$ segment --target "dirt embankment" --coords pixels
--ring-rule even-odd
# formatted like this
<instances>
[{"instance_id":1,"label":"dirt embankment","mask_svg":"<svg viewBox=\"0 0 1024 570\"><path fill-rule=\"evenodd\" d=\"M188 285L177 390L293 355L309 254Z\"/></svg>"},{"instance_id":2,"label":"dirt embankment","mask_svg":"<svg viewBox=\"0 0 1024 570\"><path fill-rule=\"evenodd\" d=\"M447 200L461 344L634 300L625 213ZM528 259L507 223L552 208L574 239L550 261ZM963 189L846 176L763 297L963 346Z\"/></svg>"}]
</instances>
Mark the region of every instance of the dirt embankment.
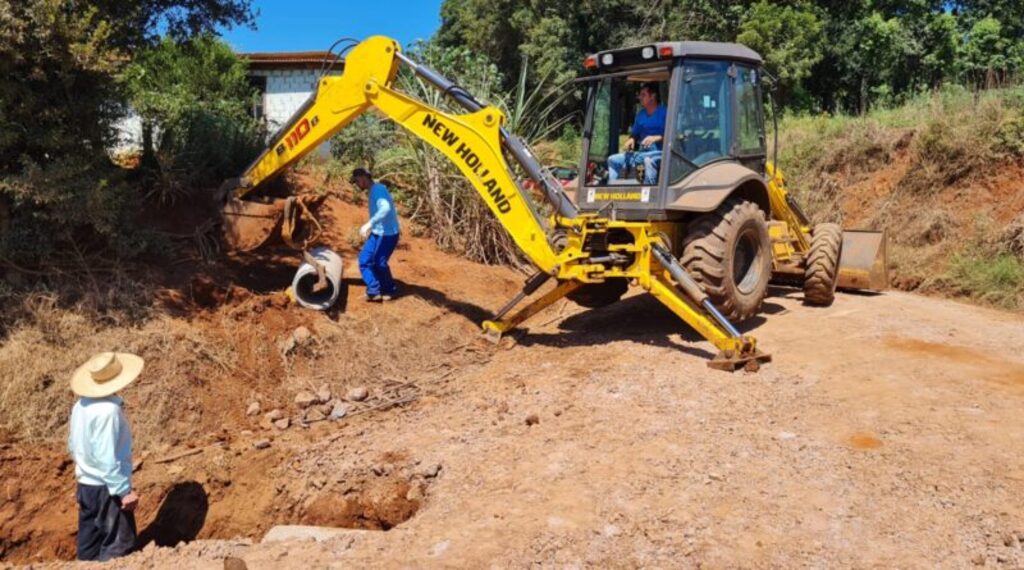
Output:
<instances>
[{"instance_id":1,"label":"dirt embankment","mask_svg":"<svg viewBox=\"0 0 1024 570\"><path fill-rule=\"evenodd\" d=\"M123 341L149 359L146 376L126 394L137 433L143 550L112 566L222 568L224 556L240 557L253 568L349 566L397 567L531 565L699 567L919 567L1024 564L1024 510L1018 496L1024 477L1024 426L1018 418L1024 399L1024 323L1019 315L902 293L840 296L828 310L803 307L797 291L773 288L761 315L744 326L775 359L756 374L714 372L704 366L714 350L647 295L633 295L608 308L586 312L565 301L535 318L503 348L478 344L477 323L516 291L521 278L506 269L484 267L436 252L426 241L407 239L393 262L405 294L389 305L365 304L353 265L346 266L346 301L339 311L325 315L288 308L276 292L290 276L270 258L213 270L163 295L176 314L125 329L115 326L66 339L66 348L83 354L104 343ZM15 441L0 447L0 534L5 562L51 561L73 557L75 520L72 467L63 455L59 419L52 434L34 445ZM318 524L356 529L326 542L255 544L269 527L284 523ZM344 237L362 209L330 201L331 243L351 261L354 250ZM13 341L47 346L44 339L14 334L0 352L0 363L11 357ZM48 369L56 385L78 360ZM265 415L276 408L290 422L283 430ZM345 418L318 421L340 402ZM294 401L303 390L315 398L306 408ZM299 326L310 336L291 343ZM351 389L367 387L365 400Z\"/></svg>"},{"instance_id":2,"label":"dirt embankment","mask_svg":"<svg viewBox=\"0 0 1024 570\"><path fill-rule=\"evenodd\" d=\"M415 513L424 488L414 459L370 453L362 465L346 467L346 492L338 499L310 499L307 487L327 484L289 475L277 438L303 438L310 427L343 410L349 421L426 397L457 370L484 359L476 342L479 322L516 291L519 277L507 269L474 265L439 253L427 240L406 236L393 259L403 295L402 303L369 306L363 299L354 246L347 237L364 220L363 208L331 199L321 214L330 231L324 241L345 257L343 300L328 315L297 309L284 294L298 262L288 251L271 251L260 256L231 258L214 267L194 264L171 268L160 276L167 285L152 292L156 306L132 326L104 326L57 306L35 307L35 321L13 332L0 349L0 365L13 379L4 386L6 436L0 440L0 476L4 481L4 500L0 508L0 560L23 561L73 557L74 548L73 468L61 446L72 399L65 386L71 371L93 352L113 348L136 352L148 360L143 377L125 395L136 438L137 484L147 499L139 514L143 540L172 545L182 538L257 536L275 523L300 521L366 528L390 528ZM317 396L312 404L295 400L301 393ZM261 440L272 442L267 450L252 447ZM365 388L366 397L351 398L352 391ZM387 476L375 474L385 464Z\"/></svg>"},{"instance_id":3,"label":"dirt embankment","mask_svg":"<svg viewBox=\"0 0 1024 570\"><path fill-rule=\"evenodd\" d=\"M780 132L780 161L788 183L813 220L840 222L846 227L888 231L893 285L903 290L970 299L981 304L1019 310L1024 309L1024 150L1024 113L1019 88L996 89L973 93L951 87L911 99L898 107L877 109L861 117L815 115L786 117Z\"/></svg>"}]
</instances>

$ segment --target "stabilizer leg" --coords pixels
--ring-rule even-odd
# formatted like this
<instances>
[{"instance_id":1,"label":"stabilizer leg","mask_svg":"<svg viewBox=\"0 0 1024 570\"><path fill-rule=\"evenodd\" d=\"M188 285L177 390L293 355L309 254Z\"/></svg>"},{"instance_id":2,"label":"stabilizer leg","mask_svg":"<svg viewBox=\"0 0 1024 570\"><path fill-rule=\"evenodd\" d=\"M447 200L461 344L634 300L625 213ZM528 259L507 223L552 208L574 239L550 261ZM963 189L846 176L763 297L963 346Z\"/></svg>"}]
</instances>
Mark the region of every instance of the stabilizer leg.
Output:
<instances>
[{"instance_id":1,"label":"stabilizer leg","mask_svg":"<svg viewBox=\"0 0 1024 570\"><path fill-rule=\"evenodd\" d=\"M709 367L720 370L733 371L741 367L750 371L757 371L761 362L770 362L771 356L757 351L755 338L740 334L736 329L713 305L707 295L663 245L655 243L652 247L652 255L665 270L664 275L651 275L649 283L651 293L698 332L721 350L713 360L708 362Z\"/></svg>"},{"instance_id":2,"label":"stabilizer leg","mask_svg":"<svg viewBox=\"0 0 1024 570\"><path fill-rule=\"evenodd\" d=\"M743 368L749 371L757 371L762 363L771 362L771 356L762 352L756 348L756 341L751 337L733 334L733 332L725 329L708 316L705 311L682 296L673 284L660 277L652 276L650 293L701 335L720 349L719 355L707 363L710 368L727 371L733 371Z\"/></svg>"},{"instance_id":3,"label":"stabilizer leg","mask_svg":"<svg viewBox=\"0 0 1024 570\"><path fill-rule=\"evenodd\" d=\"M488 340L497 343L503 334L549 306L581 286L582 283L575 281L563 281L555 288L534 300L529 304L507 318L503 316L496 316L495 320L485 321L482 326L485 335ZM501 314L508 312L509 304ZM517 299L522 298L517 295Z\"/></svg>"}]
</instances>

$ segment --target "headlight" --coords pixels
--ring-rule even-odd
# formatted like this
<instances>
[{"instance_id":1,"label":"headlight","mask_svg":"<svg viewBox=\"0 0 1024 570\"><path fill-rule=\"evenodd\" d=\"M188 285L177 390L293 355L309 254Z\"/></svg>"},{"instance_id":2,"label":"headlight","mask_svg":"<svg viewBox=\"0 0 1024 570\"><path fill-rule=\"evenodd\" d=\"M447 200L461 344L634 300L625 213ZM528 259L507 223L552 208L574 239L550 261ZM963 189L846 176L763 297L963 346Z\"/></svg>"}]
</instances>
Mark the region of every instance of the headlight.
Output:
<instances>
[{"instance_id":1,"label":"headlight","mask_svg":"<svg viewBox=\"0 0 1024 570\"><path fill-rule=\"evenodd\" d=\"M644 59L650 59L654 57L654 48L649 46L643 48L641 54Z\"/></svg>"},{"instance_id":2,"label":"headlight","mask_svg":"<svg viewBox=\"0 0 1024 570\"><path fill-rule=\"evenodd\" d=\"M602 55L601 60L602 65L608 66L612 64L614 60L613 55L609 53L607 53Z\"/></svg>"}]
</instances>

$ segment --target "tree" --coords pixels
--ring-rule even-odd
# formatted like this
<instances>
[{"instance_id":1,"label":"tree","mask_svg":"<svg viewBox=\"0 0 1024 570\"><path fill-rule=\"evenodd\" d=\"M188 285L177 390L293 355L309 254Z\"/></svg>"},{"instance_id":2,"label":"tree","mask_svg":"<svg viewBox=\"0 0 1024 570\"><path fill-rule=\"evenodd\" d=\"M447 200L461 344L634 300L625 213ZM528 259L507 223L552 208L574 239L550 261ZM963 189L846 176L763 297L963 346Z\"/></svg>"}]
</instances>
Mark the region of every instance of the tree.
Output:
<instances>
[{"instance_id":1,"label":"tree","mask_svg":"<svg viewBox=\"0 0 1024 570\"><path fill-rule=\"evenodd\" d=\"M779 79L778 98L782 105L791 106L795 99L807 99L801 83L812 73L815 65L822 59L824 39L822 22L811 6L804 4L779 8L766 0L761 0L747 11L742 20L736 41L758 51L765 59L766 67ZM808 103L804 100L799 106L807 107Z\"/></svg>"},{"instance_id":2,"label":"tree","mask_svg":"<svg viewBox=\"0 0 1024 570\"><path fill-rule=\"evenodd\" d=\"M963 47L961 66L967 80L976 85L989 85L993 83L1002 83L1009 72L1020 68L1021 64L1015 50L1011 51L1012 44L1003 34L1003 27L999 20L992 17L986 17L976 22L971 28Z\"/></svg>"},{"instance_id":3,"label":"tree","mask_svg":"<svg viewBox=\"0 0 1024 570\"><path fill-rule=\"evenodd\" d=\"M127 255L140 244L126 237L133 227L128 215L137 205L137 197L124 185L123 174L111 166L106 154L113 137L112 123L126 112L124 87L117 78L136 52L155 41L158 28L164 27L179 38L210 31L218 26L252 23L248 0L103 0L81 1L55 0L0 0L0 200L8 213L7 230L0 238L0 264L24 263L37 264L58 251L57 243L72 243L86 247L111 247Z\"/></svg>"},{"instance_id":4,"label":"tree","mask_svg":"<svg viewBox=\"0 0 1024 570\"><path fill-rule=\"evenodd\" d=\"M143 165L154 170L157 191L164 198L174 199L196 186L215 183L244 167L264 144L262 128L249 112L255 93L247 78L247 67L224 42L209 34L204 34L180 43L167 36L153 47L142 50L126 68L122 76L132 109L141 116L144 132L144 156Z\"/></svg>"}]
</instances>

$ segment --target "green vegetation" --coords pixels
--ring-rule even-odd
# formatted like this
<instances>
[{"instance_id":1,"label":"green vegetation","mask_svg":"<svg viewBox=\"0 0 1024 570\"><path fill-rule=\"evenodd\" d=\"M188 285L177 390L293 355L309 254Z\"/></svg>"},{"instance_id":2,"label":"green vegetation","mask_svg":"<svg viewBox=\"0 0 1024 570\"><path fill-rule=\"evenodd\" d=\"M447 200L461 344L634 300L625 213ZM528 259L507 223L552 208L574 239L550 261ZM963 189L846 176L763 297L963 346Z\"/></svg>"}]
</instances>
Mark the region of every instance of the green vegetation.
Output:
<instances>
[{"instance_id":1,"label":"green vegetation","mask_svg":"<svg viewBox=\"0 0 1024 570\"><path fill-rule=\"evenodd\" d=\"M219 27L252 22L248 0L136 0L116 2L101 1L27 0L0 3L0 230L0 265L32 272L55 273L86 267L101 271L118 266L118 260L136 255L151 245L134 220L145 207L144 195L129 174L112 164L107 153L115 138L113 124L127 113L128 91L121 77L128 63L158 41L158 28L178 41L208 33Z\"/></svg>"},{"instance_id":2,"label":"green vegetation","mask_svg":"<svg viewBox=\"0 0 1024 570\"><path fill-rule=\"evenodd\" d=\"M952 83L987 87L1004 84L1024 68L1024 4L1018 0L907 0L899 2L876 0L839 1L813 0L770 1L766 0L659 0L647 2L620 0L567 1L445 0L441 8L442 25L437 37L443 46L467 47L492 59L501 71L503 87L512 88L524 57L536 63L530 77L532 85L549 76L558 83L576 74L585 53L661 40L740 41L761 52L771 73L780 79L780 101L788 108L816 111L864 113L879 103L896 103L934 86Z\"/></svg>"},{"instance_id":3,"label":"green vegetation","mask_svg":"<svg viewBox=\"0 0 1024 570\"><path fill-rule=\"evenodd\" d=\"M143 145L142 172L147 186L165 201L173 201L201 187L217 186L223 179L236 175L265 145L265 134L261 124L251 116L251 103L256 94L247 80L245 63L237 58L229 46L211 35L202 35L184 42L177 42L167 36L155 45L140 52L122 75L131 106L141 117L143 124Z\"/></svg>"},{"instance_id":4,"label":"green vegetation","mask_svg":"<svg viewBox=\"0 0 1024 570\"><path fill-rule=\"evenodd\" d=\"M989 254L967 253L955 255L952 259L947 275L950 287L957 289L957 293L985 303L1005 308L1024 308L1024 261L1017 257L1007 254Z\"/></svg>"}]
</instances>

